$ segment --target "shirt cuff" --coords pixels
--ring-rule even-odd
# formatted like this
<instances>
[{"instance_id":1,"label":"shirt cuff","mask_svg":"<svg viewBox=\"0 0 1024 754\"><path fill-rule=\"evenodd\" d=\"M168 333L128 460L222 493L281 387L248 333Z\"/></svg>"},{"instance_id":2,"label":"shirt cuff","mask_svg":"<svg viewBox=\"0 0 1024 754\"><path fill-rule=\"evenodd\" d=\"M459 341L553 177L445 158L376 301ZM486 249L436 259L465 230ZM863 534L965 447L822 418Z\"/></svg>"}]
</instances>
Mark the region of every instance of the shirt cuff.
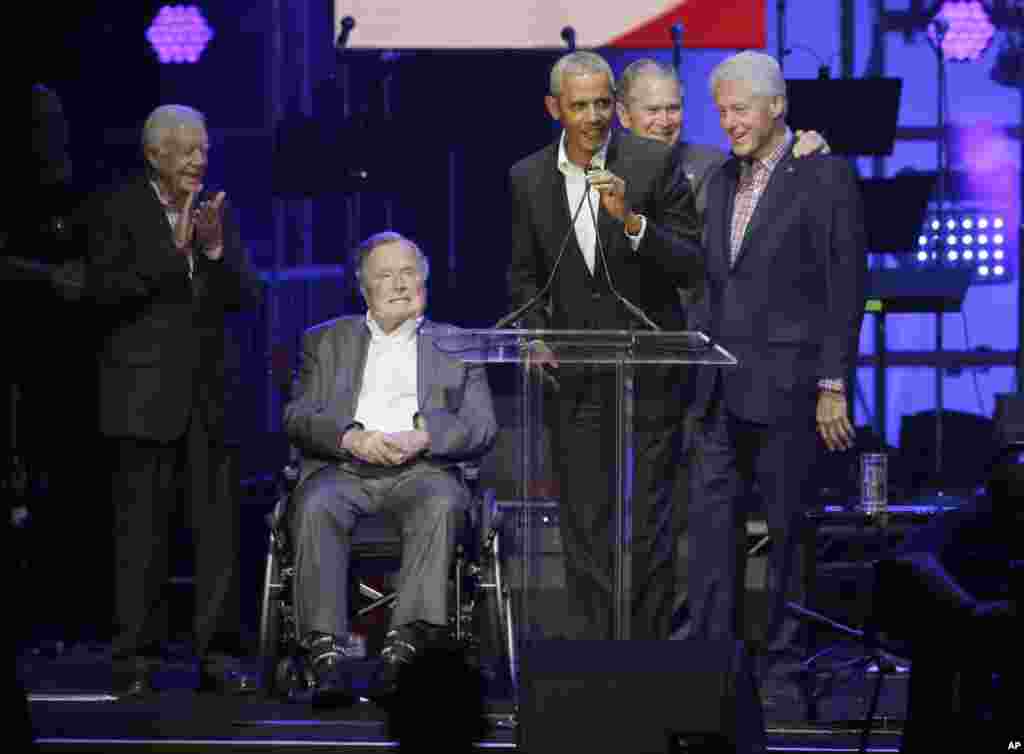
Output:
<instances>
[{"instance_id":1,"label":"shirt cuff","mask_svg":"<svg viewBox=\"0 0 1024 754\"><path fill-rule=\"evenodd\" d=\"M625 231L625 234L629 240L633 251L637 251L646 231L647 221L645 216L641 214L636 215L640 218L641 226L639 232L634 236Z\"/></svg>"},{"instance_id":2,"label":"shirt cuff","mask_svg":"<svg viewBox=\"0 0 1024 754\"><path fill-rule=\"evenodd\" d=\"M846 392L845 382L843 379L823 378L818 380L817 385L819 390L841 394L845 394Z\"/></svg>"},{"instance_id":3,"label":"shirt cuff","mask_svg":"<svg viewBox=\"0 0 1024 754\"><path fill-rule=\"evenodd\" d=\"M343 451L344 451L343 441L345 434L351 430L360 431L365 431L365 426L361 423L357 421L352 421L344 427L338 435L338 448Z\"/></svg>"}]
</instances>

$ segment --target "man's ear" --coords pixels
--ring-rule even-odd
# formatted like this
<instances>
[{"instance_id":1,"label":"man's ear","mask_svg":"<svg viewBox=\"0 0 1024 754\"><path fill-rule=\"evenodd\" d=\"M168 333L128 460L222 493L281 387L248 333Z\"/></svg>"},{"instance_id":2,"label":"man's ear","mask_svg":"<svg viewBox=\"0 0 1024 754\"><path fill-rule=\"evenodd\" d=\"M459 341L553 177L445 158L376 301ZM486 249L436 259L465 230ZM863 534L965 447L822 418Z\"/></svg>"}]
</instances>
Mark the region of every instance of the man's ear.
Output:
<instances>
[{"instance_id":1,"label":"man's ear","mask_svg":"<svg viewBox=\"0 0 1024 754\"><path fill-rule=\"evenodd\" d=\"M159 149L156 145L148 144L143 147L143 154L147 164L152 170L156 171L159 159Z\"/></svg>"},{"instance_id":2,"label":"man's ear","mask_svg":"<svg viewBox=\"0 0 1024 754\"><path fill-rule=\"evenodd\" d=\"M553 119L557 121L561 120L560 116L561 114L558 100L554 96L548 95L545 98L545 104L548 112Z\"/></svg>"},{"instance_id":3,"label":"man's ear","mask_svg":"<svg viewBox=\"0 0 1024 754\"><path fill-rule=\"evenodd\" d=\"M632 125L628 110L622 102L616 102L616 110L621 126L627 130L631 130Z\"/></svg>"},{"instance_id":4,"label":"man's ear","mask_svg":"<svg viewBox=\"0 0 1024 754\"><path fill-rule=\"evenodd\" d=\"M777 119L781 117L785 114L786 106L786 101L784 97L780 96L775 96L771 98L770 105L770 112L773 119Z\"/></svg>"}]
</instances>

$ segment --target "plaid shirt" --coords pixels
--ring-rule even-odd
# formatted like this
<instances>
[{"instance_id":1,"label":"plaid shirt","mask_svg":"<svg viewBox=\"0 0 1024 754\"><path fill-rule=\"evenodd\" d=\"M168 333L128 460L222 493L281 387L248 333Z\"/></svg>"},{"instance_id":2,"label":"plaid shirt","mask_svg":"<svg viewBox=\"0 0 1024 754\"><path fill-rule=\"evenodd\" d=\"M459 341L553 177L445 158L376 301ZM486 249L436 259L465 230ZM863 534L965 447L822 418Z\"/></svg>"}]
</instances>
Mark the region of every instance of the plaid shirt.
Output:
<instances>
[{"instance_id":1,"label":"plaid shirt","mask_svg":"<svg viewBox=\"0 0 1024 754\"><path fill-rule=\"evenodd\" d=\"M730 266L735 264L748 226L761 196L767 186L774 169L788 151L792 142L792 135L787 127L783 142L765 160L744 160L741 164L741 172L736 192L732 222L730 256Z\"/></svg>"}]
</instances>

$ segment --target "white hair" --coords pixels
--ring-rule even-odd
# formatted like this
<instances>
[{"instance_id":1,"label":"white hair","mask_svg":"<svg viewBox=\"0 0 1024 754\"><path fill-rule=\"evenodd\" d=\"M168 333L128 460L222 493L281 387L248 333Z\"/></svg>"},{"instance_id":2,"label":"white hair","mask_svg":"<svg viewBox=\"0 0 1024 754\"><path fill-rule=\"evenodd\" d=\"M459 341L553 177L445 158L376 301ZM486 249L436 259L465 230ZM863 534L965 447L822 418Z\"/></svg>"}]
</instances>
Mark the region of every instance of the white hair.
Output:
<instances>
[{"instance_id":1,"label":"white hair","mask_svg":"<svg viewBox=\"0 0 1024 754\"><path fill-rule=\"evenodd\" d=\"M709 77L710 89L713 97L719 84L726 81L741 81L747 83L754 95L769 97L786 97L786 84L780 67L775 58L764 53L748 50L729 57L714 68Z\"/></svg>"},{"instance_id":2,"label":"white hair","mask_svg":"<svg viewBox=\"0 0 1024 754\"><path fill-rule=\"evenodd\" d=\"M365 267L373 251L380 246L391 243L401 243L407 245L416 253L424 281L428 279L430 270L429 261L424 253L416 243L399 233L391 231L383 231L372 235L360 243L356 248L353 255L355 263L354 273L361 290L365 292L365 281L364 277Z\"/></svg>"},{"instance_id":3,"label":"white hair","mask_svg":"<svg viewBox=\"0 0 1024 754\"><path fill-rule=\"evenodd\" d=\"M147 118L142 129L142 147L160 147L168 132L180 126L197 126L205 129L205 116L199 111L185 105L164 105L156 108Z\"/></svg>"},{"instance_id":4,"label":"white hair","mask_svg":"<svg viewBox=\"0 0 1024 754\"><path fill-rule=\"evenodd\" d=\"M565 75L604 74L608 77L610 87L614 94L615 80L611 67L604 58L595 53L587 51L575 51L561 57L555 64L550 72L549 92L551 96L558 98L562 90Z\"/></svg>"}]
</instances>

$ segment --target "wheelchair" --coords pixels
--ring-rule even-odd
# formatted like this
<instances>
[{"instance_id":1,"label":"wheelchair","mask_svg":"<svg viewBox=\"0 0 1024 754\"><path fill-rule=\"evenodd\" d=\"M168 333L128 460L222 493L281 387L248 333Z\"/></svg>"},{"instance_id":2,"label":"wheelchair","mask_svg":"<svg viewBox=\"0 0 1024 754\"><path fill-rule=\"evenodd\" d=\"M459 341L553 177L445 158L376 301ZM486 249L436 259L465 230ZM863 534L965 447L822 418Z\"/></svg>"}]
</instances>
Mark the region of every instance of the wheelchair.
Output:
<instances>
[{"instance_id":1,"label":"wheelchair","mask_svg":"<svg viewBox=\"0 0 1024 754\"><path fill-rule=\"evenodd\" d=\"M472 499L456 544L449 582L449 635L490 678L504 676L514 689L517 676L511 594L502 572L501 517L493 490L479 492L479 465L464 462L456 468ZM262 686L267 697L301 699L315 684L308 652L302 644L294 614L293 582L295 573L293 544L288 524L289 503L299 480L299 463L294 457L280 474L276 504L265 518L269 529L259 627ZM389 517L382 514L368 516L358 522L353 533L351 553L353 588L359 599L353 603L354 620L393 607L398 597L394 591L383 591L358 575L360 563L369 559L393 559L397 565L401 554L401 536Z\"/></svg>"}]
</instances>

